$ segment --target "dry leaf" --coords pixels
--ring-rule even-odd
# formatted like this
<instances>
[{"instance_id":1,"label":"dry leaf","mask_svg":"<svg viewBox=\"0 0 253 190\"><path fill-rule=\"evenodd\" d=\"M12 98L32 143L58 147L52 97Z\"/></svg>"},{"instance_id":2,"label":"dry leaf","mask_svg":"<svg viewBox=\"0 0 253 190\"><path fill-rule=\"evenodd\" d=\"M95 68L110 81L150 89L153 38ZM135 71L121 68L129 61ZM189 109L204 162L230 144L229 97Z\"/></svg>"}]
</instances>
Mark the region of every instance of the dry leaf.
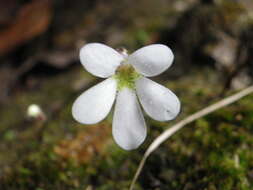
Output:
<instances>
[{"instance_id":1,"label":"dry leaf","mask_svg":"<svg viewBox=\"0 0 253 190\"><path fill-rule=\"evenodd\" d=\"M23 6L19 11L16 16L16 17L12 23L6 28L0 31L0 55L6 54L15 48L19 45L23 44L24 42L28 41L41 34L45 32L47 29L51 20L52 15L51 2L50 0L37 0Z\"/></svg>"}]
</instances>

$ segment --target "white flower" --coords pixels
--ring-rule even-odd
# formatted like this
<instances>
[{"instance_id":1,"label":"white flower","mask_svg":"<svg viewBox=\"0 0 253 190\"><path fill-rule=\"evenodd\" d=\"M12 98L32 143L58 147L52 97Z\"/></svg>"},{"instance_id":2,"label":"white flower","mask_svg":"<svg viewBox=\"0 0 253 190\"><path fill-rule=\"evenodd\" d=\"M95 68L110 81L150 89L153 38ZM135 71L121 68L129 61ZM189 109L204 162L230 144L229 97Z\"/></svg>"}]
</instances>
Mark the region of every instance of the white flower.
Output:
<instances>
[{"instance_id":1,"label":"white flower","mask_svg":"<svg viewBox=\"0 0 253 190\"><path fill-rule=\"evenodd\" d=\"M104 78L108 78L81 94L74 103L72 109L73 117L79 122L85 124L94 124L99 122L107 116L111 109L116 97L116 104L113 119L112 130L113 136L118 145L124 149L129 150L137 148L145 139L147 132L145 121L139 104L138 99L146 113L152 118L159 121L166 121L174 119L178 114L180 110L180 102L175 94L163 86L145 77L150 77L155 76L163 72L171 66L174 56L171 50L166 45L156 44L146 46L136 51L129 56L125 53L120 53L113 49L103 44L97 43L91 43L84 46L80 51L80 60L86 70L96 76Z\"/></svg>"}]
</instances>

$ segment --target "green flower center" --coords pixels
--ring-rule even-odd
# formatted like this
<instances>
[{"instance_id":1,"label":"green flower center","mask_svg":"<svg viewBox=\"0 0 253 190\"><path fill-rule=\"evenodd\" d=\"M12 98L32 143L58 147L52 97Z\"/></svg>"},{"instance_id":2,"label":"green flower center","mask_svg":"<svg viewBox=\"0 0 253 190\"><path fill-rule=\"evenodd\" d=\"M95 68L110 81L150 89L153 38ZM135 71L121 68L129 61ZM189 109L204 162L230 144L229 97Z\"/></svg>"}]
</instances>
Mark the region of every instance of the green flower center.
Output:
<instances>
[{"instance_id":1,"label":"green flower center","mask_svg":"<svg viewBox=\"0 0 253 190\"><path fill-rule=\"evenodd\" d=\"M141 75L135 71L134 67L132 65L128 64L123 64L119 66L116 71L115 76L114 76L117 81L117 86L118 90L120 90L126 87L131 89L135 89L135 82Z\"/></svg>"}]
</instances>

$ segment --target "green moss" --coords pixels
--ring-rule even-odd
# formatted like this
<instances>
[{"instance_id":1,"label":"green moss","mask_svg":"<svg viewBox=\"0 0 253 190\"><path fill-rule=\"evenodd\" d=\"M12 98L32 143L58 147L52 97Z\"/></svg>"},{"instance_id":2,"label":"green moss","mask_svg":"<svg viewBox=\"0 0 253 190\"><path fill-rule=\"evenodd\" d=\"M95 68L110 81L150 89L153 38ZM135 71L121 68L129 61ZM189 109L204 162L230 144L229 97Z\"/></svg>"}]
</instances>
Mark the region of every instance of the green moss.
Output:
<instances>
[{"instance_id":1,"label":"green moss","mask_svg":"<svg viewBox=\"0 0 253 190\"><path fill-rule=\"evenodd\" d=\"M1 151L5 153L0 155L0 162L3 167L4 178L0 180L0 186L4 189L22 190L31 189L46 189L81 190L89 187L100 190L114 189L119 190L127 189L144 152L153 139L162 133L164 129L188 115L217 101L215 97L219 92L219 78L215 78L215 73L209 70L202 69L191 72L175 81L163 81L181 100L183 109L177 120L167 123L160 123L153 120L146 120L149 127L147 139L139 149L130 152L120 149L111 138L103 154L96 154L90 162L81 164L70 160L66 160L54 153L53 148L62 140L77 134L86 127L73 121L71 114L71 107L75 98L68 100L45 126L41 140L38 140L35 123L22 123L8 119L11 116L1 115L4 124L2 132L1 145ZM136 190L149 189L156 189L221 190L252 190L253 182L252 172L253 164L253 140L252 136L253 130L253 96L249 96L236 103L211 114L187 126L171 137L154 152L147 161L137 183ZM50 106L58 100L65 100L73 90L66 84L66 73L62 76L46 83L46 87L42 87L39 91L20 94L11 106L12 111L7 111L7 115L12 113L16 116L31 103L38 102L50 117ZM134 88L134 81L138 77L129 76L133 71L130 66L122 69L118 80L121 88L126 87ZM72 72L75 77L76 72ZM201 93L195 93L201 90ZM81 78L86 76L78 76Z\"/></svg>"},{"instance_id":2,"label":"green moss","mask_svg":"<svg viewBox=\"0 0 253 190\"><path fill-rule=\"evenodd\" d=\"M135 89L135 82L141 75L135 71L134 67L129 64L122 64L117 70L115 75L114 76L117 81L117 85L118 90L120 90L126 87L131 89Z\"/></svg>"}]
</instances>

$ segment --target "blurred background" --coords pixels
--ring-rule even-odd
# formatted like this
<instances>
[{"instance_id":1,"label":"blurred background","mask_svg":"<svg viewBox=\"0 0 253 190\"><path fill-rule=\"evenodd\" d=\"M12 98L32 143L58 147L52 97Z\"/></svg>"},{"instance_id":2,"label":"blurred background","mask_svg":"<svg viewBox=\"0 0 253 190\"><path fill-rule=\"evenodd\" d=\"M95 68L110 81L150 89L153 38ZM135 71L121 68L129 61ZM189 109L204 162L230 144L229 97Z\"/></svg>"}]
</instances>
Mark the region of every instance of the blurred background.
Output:
<instances>
[{"instance_id":1,"label":"blurred background","mask_svg":"<svg viewBox=\"0 0 253 190\"><path fill-rule=\"evenodd\" d=\"M70 1L52 0L0 0L0 7L0 176L0 190L122 190L127 189L145 150L155 137L162 133L166 128L188 115L215 102L223 97L252 84L253 54L253 0L247 0L93 0L74 0ZM175 54L174 64L168 71L153 79L168 87L178 96L182 103L182 112L176 120L169 123L162 123L146 118L149 127L148 138L139 149L129 152L120 149L112 139L111 130L112 113L106 120L96 125L86 127L74 121L71 114L71 106L76 97L100 80L87 73L79 62L79 48L90 42L104 43L114 48L124 47L131 52L143 46L153 43L167 44ZM230 106L224 108L185 127L154 152L148 160L136 185L136 190L253 190L253 96L251 95Z\"/></svg>"}]
</instances>

